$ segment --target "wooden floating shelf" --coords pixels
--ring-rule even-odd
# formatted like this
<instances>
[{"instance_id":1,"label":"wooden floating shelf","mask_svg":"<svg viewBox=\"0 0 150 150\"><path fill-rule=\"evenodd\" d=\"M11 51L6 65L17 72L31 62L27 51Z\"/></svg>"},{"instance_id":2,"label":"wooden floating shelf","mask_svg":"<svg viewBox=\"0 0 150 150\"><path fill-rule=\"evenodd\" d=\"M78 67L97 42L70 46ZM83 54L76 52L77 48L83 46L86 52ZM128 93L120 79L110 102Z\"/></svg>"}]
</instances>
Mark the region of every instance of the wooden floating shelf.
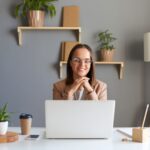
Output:
<instances>
[{"instance_id":1,"label":"wooden floating shelf","mask_svg":"<svg viewBox=\"0 0 150 150\"><path fill-rule=\"evenodd\" d=\"M119 74L119 79L122 79L123 77L123 76L124 62L108 62L96 61L95 64L98 65L114 65L119 66L119 72L118 70ZM63 71L62 68L63 64L67 64L67 62L65 61L60 61L60 65L59 63L60 67L60 78L64 77L63 76L63 72L62 74Z\"/></svg>"},{"instance_id":2,"label":"wooden floating shelf","mask_svg":"<svg viewBox=\"0 0 150 150\"><path fill-rule=\"evenodd\" d=\"M77 33L77 39L80 43L81 41L81 27L31 27L23 26L19 26L18 28L17 26L18 38L19 44L21 47L22 43L22 32L26 30L67 30L76 31Z\"/></svg>"}]
</instances>

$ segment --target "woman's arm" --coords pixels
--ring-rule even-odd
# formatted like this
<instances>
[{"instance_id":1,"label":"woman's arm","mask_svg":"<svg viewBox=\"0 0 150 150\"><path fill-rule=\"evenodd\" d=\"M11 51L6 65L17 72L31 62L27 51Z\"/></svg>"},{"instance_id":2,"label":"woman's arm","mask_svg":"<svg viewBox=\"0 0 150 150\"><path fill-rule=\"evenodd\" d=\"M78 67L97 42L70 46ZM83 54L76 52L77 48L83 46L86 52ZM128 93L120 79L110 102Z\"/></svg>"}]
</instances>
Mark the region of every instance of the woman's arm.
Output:
<instances>
[{"instance_id":1,"label":"woman's arm","mask_svg":"<svg viewBox=\"0 0 150 150\"><path fill-rule=\"evenodd\" d=\"M103 83L103 85L101 85L101 87L97 90L99 91L98 94L98 99L101 100L107 100L107 84Z\"/></svg>"},{"instance_id":2,"label":"woman's arm","mask_svg":"<svg viewBox=\"0 0 150 150\"><path fill-rule=\"evenodd\" d=\"M70 95L69 94L65 89L63 90L59 89L54 83L53 88L53 100L70 100L74 98L72 97L74 96Z\"/></svg>"},{"instance_id":3,"label":"woman's arm","mask_svg":"<svg viewBox=\"0 0 150 150\"><path fill-rule=\"evenodd\" d=\"M86 94L87 99L88 99L91 100L89 99L94 100L107 100L107 84L103 83L105 82L97 81L96 85L94 86L93 90L87 91Z\"/></svg>"},{"instance_id":4,"label":"woman's arm","mask_svg":"<svg viewBox=\"0 0 150 150\"><path fill-rule=\"evenodd\" d=\"M61 100L62 98L62 94L61 93L57 88L55 84L53 86L53 100Z\"/></svg>"}]
</instances>

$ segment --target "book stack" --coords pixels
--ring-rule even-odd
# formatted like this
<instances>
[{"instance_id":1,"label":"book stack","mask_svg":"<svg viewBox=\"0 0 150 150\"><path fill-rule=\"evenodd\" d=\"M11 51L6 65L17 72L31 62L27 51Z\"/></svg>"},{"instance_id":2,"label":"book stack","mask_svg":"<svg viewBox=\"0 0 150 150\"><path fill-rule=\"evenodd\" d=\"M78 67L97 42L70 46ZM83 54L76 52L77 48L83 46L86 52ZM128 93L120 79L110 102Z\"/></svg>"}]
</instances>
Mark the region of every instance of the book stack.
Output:
<instances>
[{"instance_id":1,"label":"book stack","mask_svg":"<svg viewBox=\"0 0 150 150\"><path fill-rule=\"evenodd\" d=\"M63 61L67 61L68 59L69 54L72 49L75 45L79 43L80 42L74 41L64 41L66 42L62 42L62 50L61 55L62 53L61 57L62 55L61 60Z\"/></svg>"},{"instance_id":2,"label":"book stack","mask_svg":"<svg viewBox=\"0 0 150 150\"><path fill-rule=\"evenodd\" d=\"M79 27L80 22L79 19L79 7L77 6L64 6L63 9L63 19L62 26L65 27ZM75 45L79 43L80 42L74 41L64 41L66 42L62 42L62 48L61 55L62 53L61 60L63 61L67 61L68 59L69 54L72 49Z\"/></svg>"}]
</instances>

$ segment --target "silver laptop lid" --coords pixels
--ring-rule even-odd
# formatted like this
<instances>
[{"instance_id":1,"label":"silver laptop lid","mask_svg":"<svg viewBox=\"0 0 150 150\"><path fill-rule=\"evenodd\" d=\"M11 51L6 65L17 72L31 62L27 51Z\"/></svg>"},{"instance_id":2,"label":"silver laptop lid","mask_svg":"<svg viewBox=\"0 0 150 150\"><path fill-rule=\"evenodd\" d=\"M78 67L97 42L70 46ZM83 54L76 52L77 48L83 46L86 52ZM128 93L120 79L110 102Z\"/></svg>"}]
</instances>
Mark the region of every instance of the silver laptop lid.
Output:
<instances>
[{"instance_id":1,"label":"silver laptop lid","mask_svg":"<svg viewBox=\"0 0 150 150\"><path fill-rule=\"evenodd\" d=\"M46 132L46 137L49 138L109 138L112 134L114 118L115 102L114 100L101 101L93 100L83 100L79 101L71 100L46 100L45 104L45 108Z\"/></svg>"}]
</instances>

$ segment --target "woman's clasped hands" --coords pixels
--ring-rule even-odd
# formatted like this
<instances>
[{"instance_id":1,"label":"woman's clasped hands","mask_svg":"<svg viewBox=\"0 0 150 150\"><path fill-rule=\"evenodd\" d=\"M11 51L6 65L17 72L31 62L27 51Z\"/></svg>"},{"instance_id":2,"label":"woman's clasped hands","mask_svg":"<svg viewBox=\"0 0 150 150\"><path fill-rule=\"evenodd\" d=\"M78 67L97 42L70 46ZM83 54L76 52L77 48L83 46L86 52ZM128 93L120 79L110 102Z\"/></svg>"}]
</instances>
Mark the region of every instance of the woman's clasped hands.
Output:
<instances>
[{"instance_id":1,"label":"woman's clasped hands","mask_svg":"<svg viewBox=\"0 0 150 150\"><path fill-rule=\"evenodd\" d=\"M76 91L84 89L84 90L88 92L92 92L93 90L89 82L89 78L87 77L80 77L76 79L75 79L73 84L71 86L68 92L68 93L71 97Z\"/></svg>"}]
</instances>

